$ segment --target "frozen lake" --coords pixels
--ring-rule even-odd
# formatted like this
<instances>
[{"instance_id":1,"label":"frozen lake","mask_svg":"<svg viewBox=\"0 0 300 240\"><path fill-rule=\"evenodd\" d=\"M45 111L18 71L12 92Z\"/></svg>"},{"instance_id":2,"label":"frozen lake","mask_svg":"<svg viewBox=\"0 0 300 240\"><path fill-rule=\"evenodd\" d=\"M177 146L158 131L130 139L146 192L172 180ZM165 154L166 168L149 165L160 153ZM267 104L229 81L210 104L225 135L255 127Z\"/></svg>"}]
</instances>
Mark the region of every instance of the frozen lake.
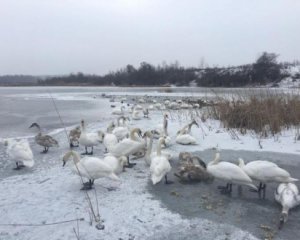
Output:
<instances>
[{"instance_id":1,"label":"frozen lake","mask_svg":"<svg viewBox=\"0 0 300 240\"><path fill-rule=\"evenodd\" d=\"M226 133L221 133L225 140L214 140L216 129L210 130L211 126L203 125L207 136L202 136L199 129L194 130L199 138L200 146L181 146L174 144L169 149L175 154L171 164L173 168L169 178L176 182L168 186L162 183L153 186L149 179L149 171L142 160L137 160L137 165L120 176L122 183L114 183L109 180L101 179L95 185L99 197L101 214L105 221L105 231L99 231L89 225L83 192L79 190L81 181L66 168L61 167L61 157L68 149L68 143L53 103L52 96L66 127L77 125L84 118L89 125L89 132L105 128L109 122L115 118L111 113L111 104L119 105L119 102L111 103L108 98L101 97L102 94L117 96L127 95L129 100L132 96L183 97L198 97L209 98L214 96L214 92L209 89L197 88L164 88L60 87L43 88L38 86L27 88L0 88L0 138L15 137L25 137L29 139L35 158L35 167L21 171L13 171L14 163L8 160L3 145L0 143L0 215L9 223L21 223L63 220L79 215L85 217L86 221L81 224L82 239L122 239L126 240L151 239L225 239L273 239L300 239L298 225L300 214L299 208L292 211L287 224L280 232L277 228L280 206L275 202L273 194L276 184L268 186L266 199L260 199L246 188L239 195L235 185L233 194L229 196L222 195L217 191L218 180L211 184L180 184L173 175L178 165L178 152L185 150L197 154L207 163L212 159L215 152L212 148L216 146L222 147L225 141L232 143L232 148L221 151L222 160L235 162L239 156L248 161L255 159L263 159L275 162L289 171L296 178L300 178L299 155L282 153L255 151L240 151L244 148L249 149L250 144L258 145L254 140L250 143L250 139L235 141L227 137ZM17 239L75 239L71 225L38 228L14 227L0 227L0 239L8 240ZM45 132L52 134L60 143L60 147L51 149L47 155L40 154L41 148L33 142L34 133L27 128L34 122L38 122ZM137 126L146 129L161 123L162 111L152 111L149 120L132 121L130 126ZM170 135L174 136L177 129L186 122L180 123L175 120L170 121ZM108 192L100 186L117 185L117 191ZM239 89L216 89L223 94L232 94ZM104 148L100 146L95 149L95 156L103 156ZM280 142L275 142L274 151L280 146ZM272 141L270 146L267 150L272 149ZM83 151L82 147L77 151ZM209 144L204 143L209 140Z\"/></svg>"}]
</instances>

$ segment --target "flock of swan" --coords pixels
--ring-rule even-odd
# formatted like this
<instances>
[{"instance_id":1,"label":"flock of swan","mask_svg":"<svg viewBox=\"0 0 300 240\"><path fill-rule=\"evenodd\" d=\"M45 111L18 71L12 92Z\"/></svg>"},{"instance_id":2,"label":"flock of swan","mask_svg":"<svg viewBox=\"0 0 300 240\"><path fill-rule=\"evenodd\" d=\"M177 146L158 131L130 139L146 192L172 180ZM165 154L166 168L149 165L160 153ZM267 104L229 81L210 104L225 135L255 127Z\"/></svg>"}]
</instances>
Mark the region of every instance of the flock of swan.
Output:
<instances>
[{"instance_id":1,"label":"flock of swan","mask_svg":"<svg viewBox=\"0 0 300 240\"><path fill-rule=\"evenodd\" d=\"M145 166L149 168L150 178L154 185L164 180L165 184L173 183L167 178L172 168L170 161L173 157L171 152L167 150L172 141L171 137L168 132L168 113L163 114L162 124L144 131L137 127L133 127L129 126L130 117L135 121L149 118L150 107L146 108L136 104L127 112L124 106L112 111L112 115L117 115L115 121L110 123L105 131L101 130L94 132L88 132L85 121L81 121L79 126L76 127L69 132L69 141L71 150L66 153L63 157L63 166L70 165L72 171L76 174L88 180L83 185L82 189L87 190L92 188L95 180L104 177L119 181L119 176L124 170L124 168L132 168L136 163L130 162L130 157L136 159L143 158L145 162ZM226 186L218 186L221 192L225 194L232 193L232 184L248 186L252 192L262 193L265 198L266 188L266 184L271 182L279 184L275 193L275 200L282 205L282 211L280 217L280 227L287 221L289 209L290 209L300 204L300 197L297 186L293 183L299 180L292 178L288 172L273 162L261 160L256 160L245 164L242 158L239 159L239 164L235 164L231 162L220 161L220 153L217 152L214 159L207 164L200 159L187 152L179 154L179 158L183 159L187 162L192 163L193 171L201 170L204 174L199 176L204 178L209 176L221 180L226 183ZM24 139L21 140L9 139L4 142L9 158L15 162L17 170L27 167L34 167L34 157L28 140ZM197 121L193 120L178 131L174 140L177 144L188 145L197 144L197 140L192 134L192 126L198 126ZM43 147L42 153L46 154L51 147L59 147L58 141L51 136L43 134L40 127L37 123L33 123L29 128L35 128L38 132L35 138L35 143ZM103 158L93 156L93 148L103 143L106 152ZM72 149L79 146L84 146L85 152L80 154ZM154 139L158 139L156 146L156 152L152 150L154 143ZM161 103L154 103L158 106L161 107ZM181 103L176 102L176 107ZM253 183L258 182L258 187Z\"/></svg>"}]
</instances>

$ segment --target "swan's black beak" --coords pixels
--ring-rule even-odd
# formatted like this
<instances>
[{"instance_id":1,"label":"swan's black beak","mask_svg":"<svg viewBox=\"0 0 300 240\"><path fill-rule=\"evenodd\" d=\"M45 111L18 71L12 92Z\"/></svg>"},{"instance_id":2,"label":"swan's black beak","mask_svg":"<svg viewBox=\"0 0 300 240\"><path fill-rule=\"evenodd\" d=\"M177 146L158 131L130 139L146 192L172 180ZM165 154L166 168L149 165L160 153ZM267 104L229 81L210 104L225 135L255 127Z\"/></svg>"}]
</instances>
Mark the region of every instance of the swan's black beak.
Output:
<instances>
[{"instance_id":1,"label":"swan's black beak","mask_svg":"<svg viewBox=\"0 0 300 240\"><path fill-rule=\"evenodd\" d=\"M67 161L63 160L63 168L65 166L66 162Z\"/></svg>"}]
</instances>

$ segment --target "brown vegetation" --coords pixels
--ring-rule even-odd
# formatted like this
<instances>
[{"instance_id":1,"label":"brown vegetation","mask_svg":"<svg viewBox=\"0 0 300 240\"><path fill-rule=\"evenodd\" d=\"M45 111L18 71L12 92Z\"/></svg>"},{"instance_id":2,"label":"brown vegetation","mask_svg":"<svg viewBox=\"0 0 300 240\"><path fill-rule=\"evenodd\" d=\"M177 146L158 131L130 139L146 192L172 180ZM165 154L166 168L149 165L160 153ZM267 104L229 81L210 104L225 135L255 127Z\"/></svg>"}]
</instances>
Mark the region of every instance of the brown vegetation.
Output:
<instances>
[{"instance_id":1,"label":"brown vegetation","mask_svg":"<svg viewBox=\"0 0 300 240\"><path fill-rule=\"evenodd\" d=\"M270 92L266 92L265 94L257 96L258 95L246 96L239 96L230 100L226 99L218 99L217 104L213 106L210 112L210 116L221 121L226 128L230 129L234 128L239 129L242 134L246 133L247 130L253 130L256 134L260 134L263 138L270 134L274 135L281 132L282 130L291 128L292 127L298 127L300 123L300 96L293 94L271 94Z\"/></svg>"}]
</instances>

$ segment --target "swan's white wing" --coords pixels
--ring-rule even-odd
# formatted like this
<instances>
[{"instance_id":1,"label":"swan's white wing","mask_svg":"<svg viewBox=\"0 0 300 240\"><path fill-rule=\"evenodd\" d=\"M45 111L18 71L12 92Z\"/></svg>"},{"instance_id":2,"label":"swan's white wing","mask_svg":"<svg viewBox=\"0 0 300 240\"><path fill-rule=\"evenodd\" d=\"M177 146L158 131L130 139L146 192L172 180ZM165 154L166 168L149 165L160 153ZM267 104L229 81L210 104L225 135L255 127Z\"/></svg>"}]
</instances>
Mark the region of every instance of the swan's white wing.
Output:
<instances>
[{"instance_id":1,"label":"swan's white wing","mask_svg":"<svg viewBox=\"0 0 300 240\"><path fill-rule=\"evenodd\" d=\"M176 138L176 142L182 144L186 145L191 144L196 144L196 139L192 136L188 134L181 134L183 135L178 135Z\"/></svg>"},{"instance_id":2,"label":"swan's white wing","mask_svg":"<svg viewBox=\"0 0 300 240\"><path fill-rule=\"evenodd\" d=\"M118 157L121 156L128 156L136 152L144 147L144 143L143 142L139 142L129 139L125 139L123 140L117 144L111 150L111 154L112 154Z\"/></svg>"},{"instance_id":3,"label":"swan's white wing","mask_svg":"<svg viewBox=\"0 0 300 240\"><path fill-rule=\"evenodd\" d=\"M221 162L215 165L209 165L207 169L209 173L210 173L217 178L223 179L228 181L239 182L246 182L251 183L252 181L250 178L241 168L234 164L227 162Z\"/></svg>"},{"instance_id":4,"label":"swan's white wing","mask_svg":"<svg viewBox=\"0 0 300 240\"><path fill-rule=\"evenodd\" d=\"M150 169L151 177L153 184L155 184L161 180L165 175L167 173L171 170L171 166L169 162L165 157L161 156L155 156L151 161Z\"/></svg>"}]
</instances>

